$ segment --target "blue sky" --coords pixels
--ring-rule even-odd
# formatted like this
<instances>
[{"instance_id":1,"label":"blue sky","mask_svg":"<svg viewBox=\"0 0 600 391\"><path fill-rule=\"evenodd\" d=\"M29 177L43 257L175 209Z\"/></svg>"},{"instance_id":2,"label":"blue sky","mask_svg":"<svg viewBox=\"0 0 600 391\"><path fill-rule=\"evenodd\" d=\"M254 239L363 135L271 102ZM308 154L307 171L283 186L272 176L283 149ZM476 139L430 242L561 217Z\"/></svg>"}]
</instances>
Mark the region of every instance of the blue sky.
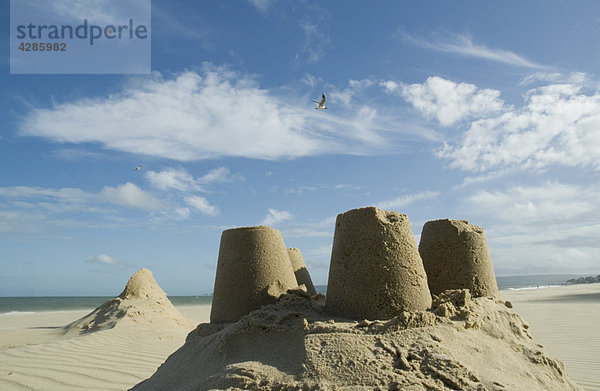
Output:
<instances>
[{"instance_id":1,"label":"blue sky","mask_svg":"<svg viewBox=\"0 0 600 391\"><path fill-rule=\"evenodd\" d=\"M600 273L600 117L599 50L600 4L593 1L482 2L478 1L378 2L253 0L249 1L152 1L152 75L10 75L9 70L9 28L1 29L4 60L0 62L0 286L0 295L117 295L130 275L143 266L151 269L160 285L171 295L199 294L212 292L221 231L230 227L267 224L280 230L288 247L300 247L316 284L326 284L335 215L354 208L372 205L408 214L417 242L424 222L441 218L466 219L485 228L496 274ZM315 110L311 100L318 97L326 91L328 111ZM1 1L0 24L9 26L9 0ZM61 0L51 4L79 4L82 0ZM68 7L84 14L85 7Z\"/></svg>"}]
</instances>

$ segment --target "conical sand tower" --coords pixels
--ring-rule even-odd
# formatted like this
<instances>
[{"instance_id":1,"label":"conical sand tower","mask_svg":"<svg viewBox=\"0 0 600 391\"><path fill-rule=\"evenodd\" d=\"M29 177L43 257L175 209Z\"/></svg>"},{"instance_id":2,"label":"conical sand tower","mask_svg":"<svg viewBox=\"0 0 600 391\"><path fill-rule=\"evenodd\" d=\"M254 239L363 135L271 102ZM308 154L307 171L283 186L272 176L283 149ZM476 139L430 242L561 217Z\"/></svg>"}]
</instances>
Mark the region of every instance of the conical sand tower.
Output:
<instances>
[{"instance_id":1,"label":"conical sand tower","mask_svg":"<svg viewBox=\"0 0 600 391\"><path fill-rule=\"evenodd\" d=\"M480 227L470 224L465 220L454 220L445 219L430 221L424 225L419 245L419 249L427 275L430 289L433 295L438 295L446 289L469 289L473 296L493 296L498 295L498 289L484 230Z\"/></svg>"},{"instance_id":2,"label":"conical sand tower","mask_svg":"<svg viewBox=\"0 0 600 391\"><path fill-rule=\"evenodd\" d=\"M314 286L311 278L305 263L301 251L297 248L288 248L288 253L293 270L297 281L298 285L305 285L307 292L311 295L316 295L317 293Z\"/></svg>"},{"instance_id":3,"label":"conical sand tower","mask_svg":"<svg viewBox=\"0 0 600 391\"><path fill-rule=\"evenodd\" d=\"M425 310L431 306L431 297L427 284L427 280L407 216L394 211L385 211L372 207L349 210L337 216L326 300L326 308L331 312L358 319L388 319L397 315L403 311Z\"/></svg>"},{"instance_id":4,"label":"conical sand tower","mask_svg":"<svg viewBox=\"0 0 600 391\"><path fill-rule=\"evenodd\" d=\"M233 322L252 311L272 302L277 297L288 289L292 289L298 286L282 236L278 230L265 226L257 226L231 229L222 232L210 319L214 323Z\"/></svg>"}]
</instances>

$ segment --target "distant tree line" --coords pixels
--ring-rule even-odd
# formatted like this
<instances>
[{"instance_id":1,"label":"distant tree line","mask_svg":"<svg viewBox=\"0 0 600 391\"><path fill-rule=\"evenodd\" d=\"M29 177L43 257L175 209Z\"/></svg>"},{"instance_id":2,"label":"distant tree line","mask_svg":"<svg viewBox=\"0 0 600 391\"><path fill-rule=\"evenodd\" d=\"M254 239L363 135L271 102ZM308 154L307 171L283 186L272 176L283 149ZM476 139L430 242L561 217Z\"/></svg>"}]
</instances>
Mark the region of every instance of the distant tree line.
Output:
<instances>
[{"instance_id":1,"label":"distant tree line","mask_svg":"<svg viewBox=\"0 0 600 391\"><path fill-rule=\"evenodd\" d=\"M570 284L583 284L596 283L600 283L600 275L599 275L595 277L592 276L570 279L565 283Z\"/></svg>"}]
</instances>

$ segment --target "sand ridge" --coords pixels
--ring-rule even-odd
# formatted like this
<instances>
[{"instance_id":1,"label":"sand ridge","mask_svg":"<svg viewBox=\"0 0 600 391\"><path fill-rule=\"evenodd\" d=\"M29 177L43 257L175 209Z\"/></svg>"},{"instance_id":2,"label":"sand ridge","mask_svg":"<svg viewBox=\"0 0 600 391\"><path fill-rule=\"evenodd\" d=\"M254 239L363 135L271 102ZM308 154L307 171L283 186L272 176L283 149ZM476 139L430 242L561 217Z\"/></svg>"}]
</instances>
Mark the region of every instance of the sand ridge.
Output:
<instances>
[{"instance_id":1,"label":"sand ridge","mask_svg":"<svg viewBox=\"0 0 600 391\"><path fill-rule=\"evenodd\" d=\"M333 318L324 311L324 297L309 297L306 293L296 290L283 297L275 304L263 307L231 324L201 324L189 334L184 345L170 357L152 377L134 387L135 391L168 389L187 390L228 389L251 390L474 390L581 390L566 375L562 363L549 357L542 347L534 342L528 332L528 326L507 302L489 297L472 298L467 290L448 291L434 299L432 310L405 312L391 319L354 321L342 318Z\"/></svg>"}]
</instances>

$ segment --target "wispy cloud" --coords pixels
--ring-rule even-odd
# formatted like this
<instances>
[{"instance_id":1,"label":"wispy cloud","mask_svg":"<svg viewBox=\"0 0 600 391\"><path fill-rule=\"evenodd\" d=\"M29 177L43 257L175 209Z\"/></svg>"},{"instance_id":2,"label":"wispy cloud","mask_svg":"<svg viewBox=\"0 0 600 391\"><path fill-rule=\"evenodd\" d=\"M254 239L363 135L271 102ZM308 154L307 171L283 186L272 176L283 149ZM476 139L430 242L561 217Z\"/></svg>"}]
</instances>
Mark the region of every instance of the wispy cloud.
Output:
<instances>
[{"instance_id":1,"label":"wispy cloud","mask_svg":"<svg viewBox=\"0 0 600 391\"><path fill-rule=\"evenodd\" d=\"M252 5L260 12L264 14L266 14L273 0L248 0L248 2Z\"/></svg>"},{"instance_id":2,"label":"wispy cloud","mask_svg":"<svg viewBox=\"0 0 600 391\"><path fill-rule=\"evenodd\" d=\"M521 67L539 69L547 68L525 57L508 50L490 48L484 45L475 43L471 34L449 34L448 37L442 40L430 41L425 39L412 36L399 28L396 35L408 42L421 47L436 51L501 63Z\"/></svg>"},{"instance_id":3,"label":"wispy cloud","mask_svg":"<svg viewBox=\"0 0 600 391\"><path fill-rule=\"evenodd\" d=\"M295 61L298 64L313 64L321 60L326 55L326 50L331 44L331 42L328 34L321 25L311 20L306 20L300 21L299 26L303 32L304 37L304 41L300 51L296 56Z\"/></svg>"},{"instance_id":4,"label":"wispy cloud","mask_svg":"<svg viewBox=\"0 0 600 391\"><path fill-rule=\"evenodd\" d=\"M113 268L119 269L119 270L124 268L129 265L118 258L114 257L102 253L94 256L90 256L86 258L85 262L97 265L106 266Z\"/></svg>"},{"instance_id":5,"label":"wispy cloud","mask_svg":"<svg viewBox=\"0 0 600 391\"><path fill-rule=\"evenodd\" d=\"M150 170L145 172L145 176L152 186L162 190L173 189L181 191L200 191L202 190L198 183L199 181L183 169L172 168L168 168L158 172Z\"/></svg>"},{"instance_id":6,"label":"wispy cloud","mask_svg":"<svg viewBox=\"0 0 600 391\"><path fill-rule=\"evenodd\" d=\"M222 183L226 183L239 181L243 181L244 177L239 174L232 174L228 168L224 167L219 167L212 170L197 180L199 183L203 184Z\"/></svg>"},{"instance_id":7,"label":"wispy cloud","mask_svg":"<svg viewBox=\"0 0 600 391\"><path fill-rule=\"evenodd\" d=\"M462 212L474 219L487 222L485 227L492 251L493 258L498 261L497 266L506 273L520 273L526 270L537 272L579 272L583 273L597 270L600 266L600 245L597 240L600 230L600 207L597 202L600 196L600 187L563 183L556 181L550 181L541 184L531 185L510 186L501 190L482 190L462 199Z\"/></svg>"},{"instance_id":8,"label":"wispy cloud","mask_svg":"<svg viewBox=\"0 0 600 391\"><path fill-rule=\"evenodd\" d=\"M96 143L108 149L186 161L228 156L264 159L280 159L336 153L345 154L373 154L385 150L391 150L400 139L393 140L399 133L396 119L388 118L369 106L356 107L339 113L325 113L313 111L304 101L298 102L297 98L283 97L262 88L253 80L222 68L206 65L202 73L188 72L169 78L157 74L151 79L143 83L132 82L122 90L105 97L78 100L66 103L59 103L50 108L33 109L24 118L19 127L19 134L26 136L35 136L56 142L74 144Z\"/></svg>"},{"instance_id":9,"label":"wispy cloud","mask_svg":"<svg viewBox=\"0 0 600 391\"><path fill-rule=\"evenodd\" d=\"M275 225L284 221L292 219L294 216L289 212L285 211L281 211L273 209L269 209L267 214L260 224L270 226Z\"/></svg>"},{"instance_id":10,"label":"wispy cloud","mask_svg":"<svg viewBox=\"0 0 600 391\"><path fill-rule=\"evenodd\" d=\"M333 89L329 94L328 99L334 102L339 102L347 106L351 106L352 100L355 95L360 94L366 89L377 83L376 79L369 78L358 80L349 79L347 88L341 89Z\"/></svg>"},{"instance_id":11,"label":"wispy cloud","mask_svg":"<svg viewBox=\"0 0 600 391\"><path fill-rule=\"evenodd\" d=\"M199 46L204 49L211 50L215 48L217 40L217 34L209 21L197 7L182 3L163 3L153 2L152 7L153 30L155 33L152 38L154 40L164 40L169 43L166 38L182 40L180 39L194 40L194 44ZM166 45L169 51L176 49L177 45Z\"/></svg>"},{"instance_id":12,"label":"wispy cloud","mask_svg":"<svg viewBox=\"0 0 600 391\"><path fill-rule=\"evenodd\" d=\"M395 198L378 202L374 205L378 208L383 209L396 209L404 207L412 203L424 200L435 198L440 194L439 192L429 191L422 192L400 196Z\"/></svg>"},{"instance_id":13,"label":"wispy cloud","mask_svg":"<svg viewBox=\"0 0 600 391\"><path fill-rule=\"evenodd\" d=\"M592 84L596 84L598 83L593 83L588 74L581 72L573 72L567 75L565 75L559 72L536 72L523 78L519 83L519 85L523 86L532 84L536 82L555 83L562 83L577 84L582 85L583 83Z\"/></svg>"},{"instance_id":14,"label":"wispy cloud","mask_svg":"<svg viewBox=\"0 0 600 391\"><path fill-rule=\"evenodd\" d=\"M161 202L157 199L134 184L127 181L127 183L114 187L106 186L98 193L92 193L76 188L63 188L57 189L38 187L23 186L7 187L0 187L0 198L11 200L18 200L16 205L25 206L28 200L34 202L32 205L40 206L53 211L64 211L77 210L85 205L109 203L110 204L124 206L135 209L154 210L160 208ZM92 207L89 211L95 211Z\"/></svg>"},{"instance_id":15,"label":"wispy cloud","mask_svg":"<svg viewBox=\"0 0 600 391\"><path fill-rule=\"evenodd\" d=\"M161 201L146 192L134 184L129 182L115 187L105 186L100 193L100 196L105 199L114 204L147 210L156 210L160 209L162 205Z\"/></svg>"},{"instance_id":16,"label":"wispy cloud","mask_svg":"<svg viewBox=\"0 0 600 391\"><path fill-rule=\"evenodd\" d=\"M281 231L285 238L297 238L318 237L333 238L333 235L335 226L336 216L331 216L333 217L326 218L316 222L300 222L296 221L292 224L290 224Z\"/></svg>"},{"instance_id":17,"label":"wispy cloud","mask_svg":"<svg viewBox=\"0 0 600 391\"><path fill-rule=\"evenodd\" d=\"M199 196L188 196L184 198L186 203L190 206L205 214L212 216L216 216L220 213L217 207L210 204L206 198Z\"/></svg>"},{"instance_id":18,"label":"wispy cloud","mask_svg":"<svg viewBox=\"0 0 600 391\"><path fill-rule=\"evenodd\" d=\"M51 188L24 186L6 187L0 187L0 231L16 233L33 233L47 235L58 235L60 231L67 229L92 228L114 226L119 221L124 224L124 215L150 218L161 213L168 211L171 206L134 184L128 182L117 186L105 186L101 191L95 192L86 191L76 188Z\"/></svg>"}]
</instances>

